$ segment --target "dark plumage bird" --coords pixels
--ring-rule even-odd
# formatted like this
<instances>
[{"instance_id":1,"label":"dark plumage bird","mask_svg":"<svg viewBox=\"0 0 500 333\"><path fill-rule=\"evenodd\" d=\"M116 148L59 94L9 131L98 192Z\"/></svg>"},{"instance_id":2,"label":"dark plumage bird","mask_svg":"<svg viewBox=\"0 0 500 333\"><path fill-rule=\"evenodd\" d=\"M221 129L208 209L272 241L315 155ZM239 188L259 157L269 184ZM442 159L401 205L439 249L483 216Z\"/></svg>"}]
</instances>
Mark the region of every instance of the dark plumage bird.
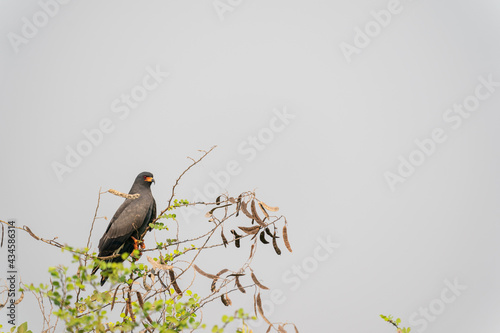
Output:
<instances>
[{"instance_id":1,"label":"dark plumage bird","mask_svg":"<svg viewBox=\"0 0 500 333\"><path fill-rule=\"evenodd\" d=\"M151 191L151 183L154 182L153 174L149 172L142 172L136 178L128 194L139 194L140 196L135 199L126 199L115 213L99 243L99 257L104 257L119 254L119 256L105 260L108 262L123 262L121 254L126 253L130 254L134 249L138 249L139 243L144 248L142 241L143 234L148 226L156 217L156 204ZM101 287L107 279L105 275L101 274ZM100 268L96 266L91 273L94 274Z\"/></svg>"}]
</instances>

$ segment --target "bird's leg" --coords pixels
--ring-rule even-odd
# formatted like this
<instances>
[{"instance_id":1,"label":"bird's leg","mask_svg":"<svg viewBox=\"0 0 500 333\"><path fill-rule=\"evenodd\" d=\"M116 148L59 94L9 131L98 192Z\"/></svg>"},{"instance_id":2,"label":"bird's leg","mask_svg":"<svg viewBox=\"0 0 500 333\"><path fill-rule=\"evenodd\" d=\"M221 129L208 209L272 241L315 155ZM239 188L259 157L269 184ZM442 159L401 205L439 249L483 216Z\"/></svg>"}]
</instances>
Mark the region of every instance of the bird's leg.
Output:
<instances>
[{"instance_id":1,"label":"bird's leg","mask_svg":"<svg viewBox=\"0 0 500 333\"><path fill-rule=\"evenodd\" d=\"M140 245L141 249L145 249L145 245L143 241L135 238L136 237L131 236L131 237L134 242L134 249L137 250L138 250Z\"/></svg>"},{"instance_id":2,"label":"bird's leg","mask_svg":"<svg viewBox=\"0 0 500 333\"><path fill-rule=\"evenodd\" d=\"M134 243L134 251L136 250L138 251L138 255L137 256L135 255L133 256L133 260L136 261L140 258L142 254L141 250L139 250L139 245L143 250L145 247L144 242L141 240L134 238L136 237L131 236L132 239Z\"/></svg>"}]
</instances>

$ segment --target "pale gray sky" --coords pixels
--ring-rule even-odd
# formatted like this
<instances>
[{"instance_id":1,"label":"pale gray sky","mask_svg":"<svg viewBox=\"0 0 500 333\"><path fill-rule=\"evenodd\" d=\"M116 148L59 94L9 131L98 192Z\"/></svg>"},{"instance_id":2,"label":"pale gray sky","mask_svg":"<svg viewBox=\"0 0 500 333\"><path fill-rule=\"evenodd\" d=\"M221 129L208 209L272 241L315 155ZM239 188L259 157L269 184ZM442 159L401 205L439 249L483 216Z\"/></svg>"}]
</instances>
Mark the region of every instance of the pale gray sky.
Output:
<instances>
[{"instance_id":1,"label":"pale gray sky","mask_svg":"<svg viewBox=\"0 0 500 333\"><path fill-rule=\"evenodd\" d=\"M138 172L153 171L157 183L152 189L160 209L165 207L173 183L199 149L218 148L180 183L179 198L212 197L214 192L228 190L232 195L257 188L258 197L280 208L289 220L289 232L294 252L277 256L264 251L254 266L260 278L280 296L271 303L271 292L263 296L272 321L294 321L302 332L391 332L393 328L378 317L380 313L397 315L414 332L492 332L500 330L499 235L500 154L497 146L500 141L500 4L494 0L284 1L214 0L154 1L33 1L3 0L0 6L0 85L1 219L16 218L19 225L28 224L37 234L84 247L100 187L128 191ZM19 233L19 266L24 283L47 278L47 267L68 261L68 256ZM19 321L42 325L32 297L19 306ZM208 227L202 213L179 218L186 235ZM110 218L122 200L107 194L102 200L100 213ZM205 315L209 322L230 311L218 304ZM92 242L95 247L107 223L98 223ZM208 265L217 265L220 254L203 258ZM250 299L240 298L235 306L252 308ZM227 183L220 173L228 168L234 171ZM3 280L6 253L0 250Z\"/></svg>"}]
</instances>

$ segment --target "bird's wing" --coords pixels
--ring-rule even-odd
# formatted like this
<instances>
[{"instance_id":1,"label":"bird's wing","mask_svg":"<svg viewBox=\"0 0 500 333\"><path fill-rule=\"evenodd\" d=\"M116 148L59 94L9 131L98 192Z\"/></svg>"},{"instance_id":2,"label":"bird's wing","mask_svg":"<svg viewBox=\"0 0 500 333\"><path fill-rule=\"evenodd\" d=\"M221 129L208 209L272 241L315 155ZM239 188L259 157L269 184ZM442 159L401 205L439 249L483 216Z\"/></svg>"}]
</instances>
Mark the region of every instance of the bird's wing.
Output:
<instances>
[{"instance_id":1,"label":"bird's wing","mask_svg":"<svg viewBox=\"0 0 500 333\"><path fill-rule=\"evenodd\" d=\"M141 228L145 221L145 220L150 218L154 199L145 197L141 197L137 199L126 199L116 212L110 222L104 234L99 243L100 256L110 255L127 241L133 233Z\"/></svg>"},{"instance_id":2,"label":"bird's wing","mask_svg":"<svg viewBox=\"0 0 500 333\"><path fill-rule=\"evenodd\" d=\"M156 208L156 203L153 197L153 202L151 212L152 213L151 216L150 220L149 220L147 225L149 226L149 223L152 223L157 216L156 213L157 215Z\"/></svg>"}]
</instances>

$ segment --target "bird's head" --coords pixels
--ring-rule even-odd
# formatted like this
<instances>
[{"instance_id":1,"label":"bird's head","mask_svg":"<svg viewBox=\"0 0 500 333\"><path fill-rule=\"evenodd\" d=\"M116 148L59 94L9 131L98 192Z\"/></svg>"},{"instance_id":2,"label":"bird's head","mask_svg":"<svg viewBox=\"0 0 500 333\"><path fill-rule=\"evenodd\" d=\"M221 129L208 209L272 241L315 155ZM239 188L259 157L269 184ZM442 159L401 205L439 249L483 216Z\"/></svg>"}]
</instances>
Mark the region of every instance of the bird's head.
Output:
<instances>
[{"instance_id":1,"label":"bird's head","mask_svg":"<svg viewBox=\"0 0 500 333\"><path fill-rule=\"evenodd\" d=\"M141 184L149 186L152 184L150 183L155 183L155 181L152 173L148 172L141 172L137 177L135 181L135 183Z\"/></svg>"}]
</instances>

